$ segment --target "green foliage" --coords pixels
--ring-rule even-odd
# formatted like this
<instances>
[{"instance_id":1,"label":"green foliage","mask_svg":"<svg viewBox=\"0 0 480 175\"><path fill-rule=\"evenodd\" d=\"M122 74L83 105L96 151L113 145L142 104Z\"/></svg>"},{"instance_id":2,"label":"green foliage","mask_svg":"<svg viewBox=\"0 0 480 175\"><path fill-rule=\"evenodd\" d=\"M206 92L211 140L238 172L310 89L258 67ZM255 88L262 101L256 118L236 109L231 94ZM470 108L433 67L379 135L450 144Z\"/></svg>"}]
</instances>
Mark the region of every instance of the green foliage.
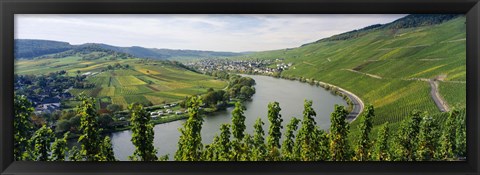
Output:
<instances>
[{"instance_id":1,"label":"green foliage","mask_svg":"<svg viewBox=\"0 0 480 175\"><path fill-rule=\"evenodd\" d=\"M369 136L371 130L373 126L372 125L372 119L375 117L373 105L368 105L367 107L366 105L363 115L360 117L362 118L362 122L359 126L361 136L357 144L356 153L354 159L359 161L363 161L371 159L370 158L371 152L370 148L372 143L371 142Z\"/></svg>"},{"instance_id":2,"label":"green foliage","mask_svg":"<svg viewBox=\"0 0 480 175\"><path fill-rule=\"evenodd\" d=\"M321 130L317 127L316 126L315 133L316 139L316 143L318 148L318 152L315 154L319 157L315 160L322 160L320 161L330 160L331 156L330 158L329 141L329 134L327 133L323 130Z\"/></svg>"},{"instance_id":3,"label":"green foliage","mask_svg":"<svg viewBox=\"0 0 480 175\"><path fill-rule=\"evenodd\" d=\"M399 130L395 141L398 148L395 150L396 156L396 160L407 161L411 161L415 160L415 151L417 147L418 139L418 135L420 131L420 125L422 118L422 114L418 111L413 111L409 117L405 120L404 120L400 126L400 130Z\"/></svg>"},{"instance_id":4,"label":"green foliage","mask_svg":"<svg viewBox=\"0 0 480 175\"><path fill-rule=\"evenodd\" d=\"M294 117L293 117L287 127L285 134L285 139L283 142L282 147L281 149L284 160L289 161L293 161L297 160L298 153L295 153L294 150L295 143L294 138L295 140L295 135L294 133L297 129L300 122L300 120Z\"/></svg>"},{"instance_id":5,"label":"green foliage","mask_svg":"<svg viewBox=\"0 0 480 175\"><path fill-rule=\"evenodd\" d=\"M244 115L244 110L246 109L242 104L241 102L237 102L236 104L235 102L235 107L232 112L232 129L233 133L232 133L235 138L239 140L242 140L245 135L245 131L246 127L245 122L246 117Z\"/></svg>"},{"instance_id":6,"label":"green foliage","mask_svg":"<svg viewBox=\"0 0 480 175\"><path fill-rule=\"evenodd\" d=\"M456 123L455 123L457 127L456 126L455 143L455 155L462 158L467 156L466 145L466 140L467 142L466 135L466 115L462 115L458 117Z\"/></svg>"},{"instance_id":7,"label":"green foliage","mask_svg":"<svg viewBox=\"0 0 480 175\"><path fill-rule=\"evenodd\" d=\"M184 127L180 129L181 135L178 144L178 148L174 158L178 161L197 161L201 159L201 154L203 146L201 140L202 140L201 136L201 132L203 121L203 119L199 112L199 108L202 103L201 99L197 97L193 97L190 101L189 108L188 107L189 116L188 120L184 123Z\"/></svg>"},{"instance_id":8,"label":"green foliage","mask_svg":"<svg viewBox=\"0 0 480 175\"><path fill-rule=\"evenodd\" d=\"M420 161L430 160L434 159L434 155L435 156L438 149L438 139L440 135L439 130L437 123L433 118L429 116L425 116L422 121L420 126L420 130L418 138L418 144L416 152L416 157L415 155L416 160L422 160Z\"/></svg>"},{"instance_id":9,"label":"green foliage","mask_svg":"<svg viewBox=\"0 0 480 175\"><path fill-rule=\"evenodd\" d=\"M265 137L264 139L265 133L263 129L264 122L262 122L261 118L259 118L255 121L254 128L253 145L254 145L252 153L252 160L255 161L264 161L267 153L265 142Z\"/></svg>"},{"instance_id":10,"label":"green foliage","mask_svg":"<svg viewBox=\"0 0 480 175\"><path fill-rule=\"evenodd\" d=\"M14 98L14 140L14 160L19 161L17 160L22 160L22 155L24 151L26 151L28 144L28 140L32 135L33 125L30 119L30 116L33 110L30 103L25 96L21 96L15 95Z\"/></svg>"},{"instance_id":11,"label":"green foliage","mask_svg":"<svg viewBox=\"0 0 480 175\"><path fill-rule=\"evenodd\" d=\"M82 103L78 108L77 112L80 116L81 120L81 124L80 128L82 132L82 134L77 141L81 143L81 149L80 154L85 160L90 161L97 161L101 160L100 150L102 141L100 137L100 132L99 125L97 121L97 117L98 115L96 109L95 101L93 98L81 97Z\"/></svg>"},{"instance_id":12,"label":"green foliage","mask_svg":"<svg viewBox=\"0 0 480 175\"><path fill-rule=\"evenodd\" d=\"M83 159L81 155L80 156L80 151L77 146L73 146L71 150L69 152L69 159L72 161L82 161Z\"/></svg>"},{"instance_id":13,"label":"green foliage","mask_svg":"<svg viewBox=\"0 0 480 175\"><path fill-rule=\"evenodd\" d=\"M51 143L54 139L54 134L52 130L45 125L39 129L37 130L29 141L30 144L33 145L33 149L29 150L28 152L29 152L27 160L40 161L48 161L49 159L50 145Z\"/></svg>"},{"instance_id":14,"label":"green foliage","mask_svg":"<svg viewBox=\"0 0 480 175\"><path fill-rule=\"evenodd\" d=\"M239 159L241 161L253 161L253 154L254 142L253 138L250 134L246 134L244 137L243 141L240 144L240 151L241 153Z\"/></svg>"},{"instance_id":15,"label":"green foliage","mask_svg":"<svg viewBox=\"0 0 480 175\"><path fill-rule=\"evenodd\" d=\"M457 117L458 119L459 112L458 110L454 110L450 112L448 117L444 124L442 133L440 140L440 146L439 151L437 156L440 159L446 160L454 156L454 151L456 150L455 137L457 128L456 123Z\"/></svg>"},{"instance_id":16,"label":"green foliage","mask_svg":"<svg viewBox=\"0 0 480 175\"><path fill-rule=\"evenodd\" d=\"M377 141L376 139L375 153L372 157L376 160L383 161L387 161L391 160L391 154L389 148L389 143L388 143L390 135L389 134L389 123L387 122L384 124L383 124L379 131Z\"/></svg>"},{"instance_id":17,"label":"green foliage","mask_svg":"<svg viewBox=\"0 0 480 175\"><path fill-rule=\"evenodd\" d=\"M67 139L70 133L68 132L67 132L63 135L65 136L61 139L56 138L51 147L52 153L51 157L50 158L51 161L64 161L68 152L68 150Z\"/></svg>"},{"instance_id":18,"label":"green foliage","mask_svg":"<svg viewBox=\"0 0 480 175\"><path fill-rule=\"evenodd\" d=\"M343 161L350 160L351 155L350 150L348 143L347 138L349 131L349 126L345 119L346 119L348 113L344 107L344 106L335 105L335 111L331 115L331 122L330 131L329 136L330 134L330 152L331 160L336 161Z\"/></svg>"},{"instance_id":19,"label":"green foliage","mask_svg":"<svg viewBox=\"0 0 480 175\"><path fill-rule=\"evenodd\" d=\"M107 110L108 110L113 113L119 111L123 110L122 109L122 106L121 106L117 104L111 104L107 106Z\"/></svg>"},{"instance_id":20,"label":"green foliage","mask_svg":"<svg viewBox=\"0 0 480 175\"><path fill-rule=\"evenodd\" d=\"M279 150L280 146L281 130L284 127L280 124L284 121L283 120L280 113L281 109L278 102L270 102L268 106L268 118L270 122L269 134L267 138L267 144L268 152L269 150L268 156L270 160L274 160L278 159Z\"/></svg>"},{"instance_id":21,"label":"green foliage","mask_svg":"<svg viewBox=\"0 0 480 175\"><path fill-rule=\"evenodd\" d=\"M132 156L128 158L135 161L155 161L159 159L156 155L157 151L155 149L153 144L154 138L153 123L151 123L151 118L149 113L145 110L141 104L130 104L129 108L131 115L130 121L131 123L132 137L131 141L136 148Z\"/></svg>"},{"instance_id":22,"label":"green foliage","mask_svg":"<svg viewBox=\"0 0 480 175\"><path fill-rule=\"evenodd\" d=\"M230 141L231 132L230 131L230 125L228 124L222 124L220 128L220 132L221 132L220 136L218 140L220 142L216 143L217 148L218 160L221 161L226 161L230 160L231 147L232 143Z\"/></svg>"},{"instance_id":23,"label":"green foliage","mask_svg":"<svg viewBox=\"0 0 480 175\"><path fill-rule=\"evenodd\" d=\"M312 101L304 100L304 107L302 125L300 129L297 137L295 149L294 154L298 155L299 160L306 161L311 161L318 160L322 157L318 154L320 145L317 144L317 136L315 135L317 132L316 123L313 117L315 117L316 113L312 107Z\"/></svg>"},{"instance_id":24,"label":"green foliage","mask_svg":"<svg viewBox=\"0 0 480 175\"><path fill-rule=\"evenodd\" d=\"M114 154L112 145L110 137L106 136L103 141L101 147L102 162L103 161L117 161Z\"/></svg>"},{"instance_id":25,"label":"green foliage","mask_svg":"<svg viewBox=\"0 0 480 175\"><path fill-rule=\"evenodd\" d=\"M16 59L25 58L29 59L40 56L48 54L57 53L69 50L73 48L73 46L66 42L62 42L43 40L20 39L15 39L15 45L14 54Z\"/></svg>"}]
</instances>

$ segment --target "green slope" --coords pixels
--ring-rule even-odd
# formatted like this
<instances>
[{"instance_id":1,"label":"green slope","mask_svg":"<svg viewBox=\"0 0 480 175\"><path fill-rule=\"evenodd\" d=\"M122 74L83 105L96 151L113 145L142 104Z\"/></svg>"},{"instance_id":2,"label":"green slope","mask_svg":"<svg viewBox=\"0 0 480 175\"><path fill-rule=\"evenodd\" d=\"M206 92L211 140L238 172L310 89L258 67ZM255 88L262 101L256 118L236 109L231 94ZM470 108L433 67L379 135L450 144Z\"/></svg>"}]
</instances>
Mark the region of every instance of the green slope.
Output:
<instances>
[{"instance_id":1,"label":"green slope","mask_svg":"<svg viewBox=\"0 0 480 175\"><path fill-rule=\"evenodd\" d=\"M197 73L178 66L175 62L165 61L148 60L137 58L131 58L123 59L115 58L115 53L111 54L99 51L92 52L88 51L70 53L68 57L54 58L47 57L42 59L26 60L24 59L15 61L15 73L22 75L36 75L59 71L63 70L67 71L69 76L75 76L86 73L96 73L86 78L87 82L95 84L95 87L86 89L72 89L68 91L75 95L82 93L96 98L100 103L101 108L105 108L109 104L118 104L126 108L128 104L136 102L145 103L150 103L157 105L183 100L187 96L204 93L210 88L219 89L223 89L227 83L202 74ZM83 59L92 54L105 56L89 60ZM69 101L65 103L72 107L76 105L77 101ZM116 68L116 64L122 66ZM107 69L110 65L113 69ZM128 64L128 68L124 67Z\"/></svg>"},{"instance_id":2,"label":"green slope","mask_svg":"<svg viewBox=\"0 0 480 175\"><path fill-rule=\"evenodd\" d=\"M411 111L415 109L426 111L432 115L439 112L430 95L430 86L428 82L414 79L431 79L439 76L444 77L440 85L440 93L451 107L465 108L466 66L466 39L465 17L461 16L438 24L407 28L394 28L382 27L363 32L361 36L340 40L330 40L326 39L296 48L253 53L245 57L249 59L269 59L284 58L285 63L293 63L292 68L281 73L284 77L300 77L311 78L336 85L346 89L356 94L366 103L373 104L376 108L376 116L373 121L375 125L381 124L386 121L397 122L401 120Z\"/></svg>"}]
</instances>

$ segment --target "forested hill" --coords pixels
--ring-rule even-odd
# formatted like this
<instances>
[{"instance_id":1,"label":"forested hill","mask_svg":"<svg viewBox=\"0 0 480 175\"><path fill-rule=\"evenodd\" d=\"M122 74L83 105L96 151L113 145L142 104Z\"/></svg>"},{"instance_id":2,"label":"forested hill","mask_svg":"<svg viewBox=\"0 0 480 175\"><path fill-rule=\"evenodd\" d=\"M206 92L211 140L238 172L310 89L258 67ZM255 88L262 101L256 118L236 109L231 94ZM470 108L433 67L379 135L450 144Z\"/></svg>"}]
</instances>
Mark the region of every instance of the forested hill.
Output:
<instances>
[{"instance_id":1,"label":"forested hill","mask_svg":"<svg viewBox=\"0 0 480 175\"><path fill-rule=\"evenodd\" d=\"M103 44L99 44L99 46L104 48L109 49L120 52L128 53L137 57L146 58L160 59L181 58L190 58L199 57L203 58L214 57L225 57L242 55L241 53L227 52L202 51L198 50L178 50L168 49L146 48L137 46L127 47L119 47Z\"/></svg>"},{"instance_id":2,"label":"forested hill","mask_svg":"<svg viewBox=\"0 0 480 175\"><path fill-rule=\"evenodd\" d=\"M30 59L44 56L52 54L66 55L64 52L70 53L87 48L97 50L127 54L135 57L144 58L159 59L163 60L168 59L182 59L203 58L222 57L243 55L242 53L224 52L205 51L193 50L178 50L166 49L146 48L137 46L129 47L120 47L103 44L90 43L79 45L72 45L66 42L44 40L22 39L15 39L15 51L14 55L16 59Z\"/></svg>"},{"instance_id":3,"label":"forested hill","mask_svg":"<svg viewBox=\"0 0 480 175\"><path fill-rule=\"evenodd\" d=\"M75 47L66 42L63 42L44 40L19 39L16 39L15 42L14 57L17 58L32 58L48 54L51 54L58 53L73 49Z\"/></svg>"}]
</instances>

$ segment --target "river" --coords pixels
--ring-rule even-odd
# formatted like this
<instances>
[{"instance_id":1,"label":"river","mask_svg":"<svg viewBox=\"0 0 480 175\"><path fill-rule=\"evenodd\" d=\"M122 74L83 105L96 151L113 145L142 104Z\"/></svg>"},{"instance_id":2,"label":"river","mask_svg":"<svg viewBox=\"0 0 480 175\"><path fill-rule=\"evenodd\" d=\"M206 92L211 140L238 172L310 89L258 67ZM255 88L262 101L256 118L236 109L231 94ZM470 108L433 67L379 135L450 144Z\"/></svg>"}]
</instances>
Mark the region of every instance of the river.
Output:
<instances>
[{"instance_id":1,"label":"river","mask_svg":"<svg viewBox=\"0 0 480 175\"><path fill-rule=\"evenodd\" d=\"M276 101L280 103L281 113L283 120L282 125L285 127L292 117L303 118L304 99L313 100L313 107L317 114L316 121L318 126L322 129L327 130L330 125L330 115L334 110L334 105L337 104L347 106L346 102L339 96L334 95L322 88L305 83L294 81L274 78L266 76L254 75L241 75L253 78L256 82L255 87L256 91L251 100L244 103L247 110L244 113L246 117L245 123L247 132L253 134L253 125L259 116L265 124L263 128L267 136L269 124L267 114L268 109L267 107L269 102ZM154 140L154 145L158 150L158 156L169 154L170 159L173 160L180 134L178 130L186 120L180 120L178 121L157 125L153 128L155 133ZM224 123L231 123L231 112L234 108L228 108L227 110L221 111L208 115L205 119L202 128L202 142L205 144L210 144L215 134L219 134L220 125ZM110 134L116 158L122 161L127 161L129 156L133 154L134 148L131 142L131 131L127 130Z\"/></svg>"}]
</instances>

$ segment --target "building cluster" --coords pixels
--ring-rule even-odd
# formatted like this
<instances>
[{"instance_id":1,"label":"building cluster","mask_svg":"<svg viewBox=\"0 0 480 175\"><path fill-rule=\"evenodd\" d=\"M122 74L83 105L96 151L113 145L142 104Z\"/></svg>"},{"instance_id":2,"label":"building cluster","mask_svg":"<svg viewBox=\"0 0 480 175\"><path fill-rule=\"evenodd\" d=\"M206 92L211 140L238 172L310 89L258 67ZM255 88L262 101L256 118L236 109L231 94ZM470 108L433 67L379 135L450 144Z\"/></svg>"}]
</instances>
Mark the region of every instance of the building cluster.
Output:
<instances>
[{"instance_id":1,"label":"building cluster","mask_svg":"<svg viewBox=\"0 0 480 175\"><path fill-rule=\"evenodd\" d=\"M198 70L202 72L222 71L235 72L250 73L267 74L271 74L285 70L292 66L292 63L283 63L283 59L269 60L240 60L218 59L206 59L201 61L185 64L188 66L193 67ZM276 62L276 67L271 65L275 65Z\"/></svg>"}]
</instances>

